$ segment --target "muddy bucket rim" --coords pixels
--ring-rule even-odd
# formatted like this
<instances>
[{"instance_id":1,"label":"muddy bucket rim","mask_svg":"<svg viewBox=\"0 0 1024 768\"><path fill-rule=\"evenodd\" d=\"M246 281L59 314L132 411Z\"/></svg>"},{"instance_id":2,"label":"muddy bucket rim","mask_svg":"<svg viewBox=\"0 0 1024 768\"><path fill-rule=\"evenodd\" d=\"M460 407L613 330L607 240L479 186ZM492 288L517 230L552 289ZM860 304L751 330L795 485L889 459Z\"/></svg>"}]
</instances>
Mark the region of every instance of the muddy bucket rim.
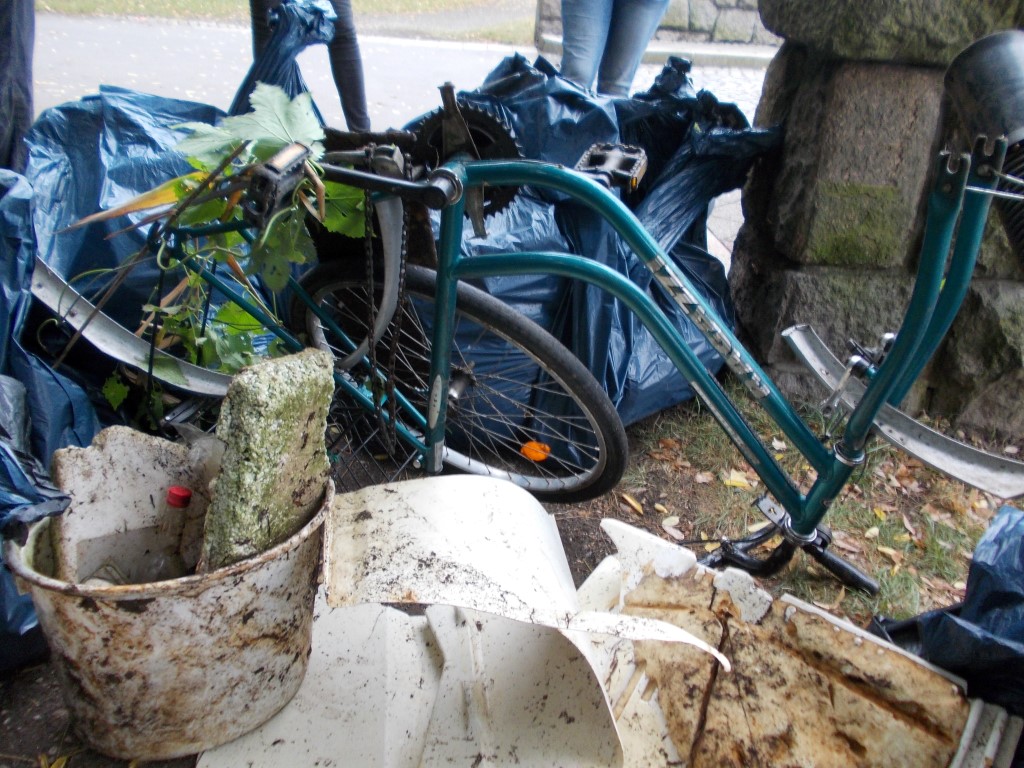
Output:
<instances>
[{"instance_id":1,"label":"muddy bucket rim","mask_svg":"<svg viewBox=\"0 0 1024 768\"><path fill-rule=\"evenodd\" d=\"M193 593L206 588L212 583L245 574L268 562L279 559L301 545L322 527L332 504L335 493L334 481L329 478L326 482L322 502L316 514L298 531L283 542L257 555L227 566L208 572L192 574L175 579L148 583L102 586L68 582L43 574L28 564L21 554L26 550L35 551L35 541L49 529L51 517L44 518L31 524L25 545L19 545L13 540L4 541L4 562L16 576L33 585L46 590L71 595L114 601L155 597L153 588L158 588L159 596L173 596Z\"/></svg>"}]
</instances>

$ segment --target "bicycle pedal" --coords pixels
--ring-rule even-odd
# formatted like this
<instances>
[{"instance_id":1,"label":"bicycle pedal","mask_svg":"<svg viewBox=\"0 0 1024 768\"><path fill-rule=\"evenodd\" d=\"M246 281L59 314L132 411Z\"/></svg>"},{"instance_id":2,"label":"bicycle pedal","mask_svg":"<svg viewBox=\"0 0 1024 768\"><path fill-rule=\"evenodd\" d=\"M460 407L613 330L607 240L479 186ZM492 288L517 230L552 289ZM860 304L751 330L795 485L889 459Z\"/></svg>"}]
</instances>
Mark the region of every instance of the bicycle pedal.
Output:
<instances>
[{"instance_id":1,"label":"bicycle pedal","mask_svg":"<svg viewBox=\"0 0 1024 768\"><path fill-rule=\"evenodd\" d=\"M598 143L591 146L584 154L576 165L575 170L592 176L609 188L619 187L631 192L637 188L647 169L647 157L645 151L639 147L618 144Z\"/></svg>"},{"instance_id":2,"label":"bicycle pedal","mask_svg":"<svg viewBox=\"0 0 1024 768\"><path fill-rule=\"evenodd\" d=\"M310 149L303 144L294 143L284 148L264 163L254 168L247 196L241 205L247 220L254 225L263 228L276 213L290 203L292 193L305 174L306 162L311 155Z\"/></svg>"}]
</instances>

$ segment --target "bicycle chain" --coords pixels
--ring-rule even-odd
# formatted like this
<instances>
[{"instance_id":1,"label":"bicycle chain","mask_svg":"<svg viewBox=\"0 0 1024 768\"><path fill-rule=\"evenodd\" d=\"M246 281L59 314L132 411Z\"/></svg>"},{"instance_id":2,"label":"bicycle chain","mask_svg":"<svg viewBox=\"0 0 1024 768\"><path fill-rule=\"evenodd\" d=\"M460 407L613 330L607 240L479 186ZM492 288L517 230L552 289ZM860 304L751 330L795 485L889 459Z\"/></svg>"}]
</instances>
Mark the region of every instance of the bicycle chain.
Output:
<instances>
[{"instance_id":1,"label":"bicycle chain","mask_svg":"<svg viewBox=\"0 0 1024 768\"><path fill-rule=\"evenodd\" d=\"M402 326L405 316L407 298L405 290L409 221L410 217L408 205L403 203L403 211L398 281L398 299L395 313L390 324L391 334L389 349L389 366L386 373L385 388L389 410L390 430L386 439L388 445L389 453L393 453L397 443L396 435L397 419L397 400L395 396L396 370ZM411 158L405 153L404 158L404 178L411 181Z\"/></svg>"}]
</instances>

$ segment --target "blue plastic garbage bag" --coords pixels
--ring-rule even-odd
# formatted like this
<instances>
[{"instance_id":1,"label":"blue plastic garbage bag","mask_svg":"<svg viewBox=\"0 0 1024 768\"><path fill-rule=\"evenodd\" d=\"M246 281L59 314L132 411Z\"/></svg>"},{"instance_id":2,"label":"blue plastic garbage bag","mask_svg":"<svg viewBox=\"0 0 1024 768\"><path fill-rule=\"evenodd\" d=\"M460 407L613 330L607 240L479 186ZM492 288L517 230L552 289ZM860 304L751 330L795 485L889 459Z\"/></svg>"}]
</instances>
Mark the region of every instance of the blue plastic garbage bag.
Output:
<instances>
[{"instance_id":1,"label":"blue plastic garbage bag","mask_svg":"<svg viewBox=\"0 0 1024 768\"><path fill-rule=\"evenodd\" d=\"M69 231L63 230L83 217L116 206L172 178L193 171L175 145L188 134L178 126L189 121L214 123L224 115L216 107L103 86L98 94L45 111L34 124L28 136L30 155L26 173L35 192L34 226L39 257L86 296L98 293L113 279L113 270L129 262L144 247L148 226L109 237L147 214L139 213ZM135 266L119 290L118 301L108 303L103 310L127 327L137 326L144 304L151 302L159 271L151 255Z\"/></svg>"},{"instance_id":2,"label":"blue plastic garbage bag","mask_svg":"<svg viewBox=\"0 0 1024 768\"><path fill-rule=\"evenodd\" d=\"M328 0L286 0L272 12L274 19L272 35L265 48L259 55L243 81L228 111L232 116L251 112L250 97L258 82L280 86L291 98L308 90L296 60L299 53L309 45L330 43L333 39L336 14ZM313 108L322 125L324 121L314 103Z\"/></svg>"},{"instance_id":3,"label":"blue plastic garbage bag","mask_svg":"<svg viewBox=\"0 0 1024 768\"><path fill-rule=\"evenodd\" d=\"M66 507L67 499L53 487L36 456L49 456L46 452L51 446L47 434L30 419L29 388L33 384L8 375L0 375L0 538L17 533L22 526L45 515L58 513ZM39 362L22 350L17 340L24 323L31 298L29 287L34 246L31 218L32 190L24 178L10 171L0 170L0 374L4 374ZM12 669L41 657L46 651L29 595L19 595L11 575L3 566L0 554L0 671ZM61 424L61 433L78 431L87 440L91 439L95 421L86 396L69 381L66 387L54 390L44 387L32 392L32 410L39 414L43 423ZM59 415L66 411L70 400L85 419L62 421ZM29 454L35 445L36 457Z\"/></svg>"},{"instance_id":4,"label":"blue plastic garbage bag","mask_svg":"<svg viewBox=\"0 0 1024 768\"><path fill-rule=\"evenodd\" d=\"M624 200L727 325L735 324L724 266L705 251L708 207L716 196L741 186L755 160L779 146L780 131L752 129L735 105L722 104L709 93L696 91L688 75L689 62L673 58L649 91L627 98L599 97L558 76L554 67L541 57L532 65L520 54L504 60L475 91L459 93L460 100L508 119L527 158L574 166L588 148L599 141L640 146L648 154L649 170L639 189ZM555 333L588 367L607 390L624 423L629 424L692 396L692 391L644 327L620 303L595 288L541 276L533 278L494 278L486 281L485 289ZM463 253L496 252L510 238L510 224L518 250L567 250L551 245L562 239L570 251L595 259L626 275L650 293L706 367L715 373L723 361L610 227L595 214L557 192L529 190L512 201L510 214L487 219L487 238L464 237ZM554 219L531 214L526 222L517 212L524 207L532 211L546 203L553 207Z\"/></svg>"},{"instance_id":5,"label":"blue plastic garbage bag","mask_svg":"<svg viewBox=\"0 0 1024 768\"><path fill-rule=\"evenodd\" d=\"M967 679L969 695L1003 706L1013 714L1024 717L1024 511L1006 505L1000 509L976 547L969 571L965 600L958 612L936 611L920 616L921 656L929 661Z\"/></svg>"},{"instance_id":6,"label":"blue plastic garbage bag","mask_svg":"<svg viewBox=\"0 0 1024 768\"><path fill-rule=\"evenodd\" d=\"M1008 505L1000 508L976 547L969 570L965 599L960 604L924 613L910 619L895 620L882 616L873 617L870 631L927 660L964 678L968 685L968 695L1005 707L1012 714L1024 717L1024 511Z\"/></svg>"}]
</instances>

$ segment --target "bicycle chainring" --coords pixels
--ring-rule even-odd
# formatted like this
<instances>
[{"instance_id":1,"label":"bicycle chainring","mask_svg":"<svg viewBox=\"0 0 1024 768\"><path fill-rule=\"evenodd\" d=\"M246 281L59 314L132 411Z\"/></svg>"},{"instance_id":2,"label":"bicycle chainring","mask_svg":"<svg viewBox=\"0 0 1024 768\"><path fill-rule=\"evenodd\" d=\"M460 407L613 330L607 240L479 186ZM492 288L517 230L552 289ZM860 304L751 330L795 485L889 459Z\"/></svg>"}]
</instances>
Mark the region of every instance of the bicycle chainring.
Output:
<instances>
[{"instance_id":1,"label":"bicycle chainring","mask_svg":"<svg viewBox=\"0 0 1024 768\"><path fill-rule=\"evenodd\" d=\"M481 160L512 159L522 158L523 154L517 141L513 127L498 109L458 99L457 104ZM413 161L430 169L438 168L451 158L444 157L443 140L443 121L445 116L443 108L427 114L406 126L406 130L416 134L417 140L411 153ZM506 208L514 198L518 187L485 187L484 193L483 215L489 216Z\"/></svg>"}]
</instances>

